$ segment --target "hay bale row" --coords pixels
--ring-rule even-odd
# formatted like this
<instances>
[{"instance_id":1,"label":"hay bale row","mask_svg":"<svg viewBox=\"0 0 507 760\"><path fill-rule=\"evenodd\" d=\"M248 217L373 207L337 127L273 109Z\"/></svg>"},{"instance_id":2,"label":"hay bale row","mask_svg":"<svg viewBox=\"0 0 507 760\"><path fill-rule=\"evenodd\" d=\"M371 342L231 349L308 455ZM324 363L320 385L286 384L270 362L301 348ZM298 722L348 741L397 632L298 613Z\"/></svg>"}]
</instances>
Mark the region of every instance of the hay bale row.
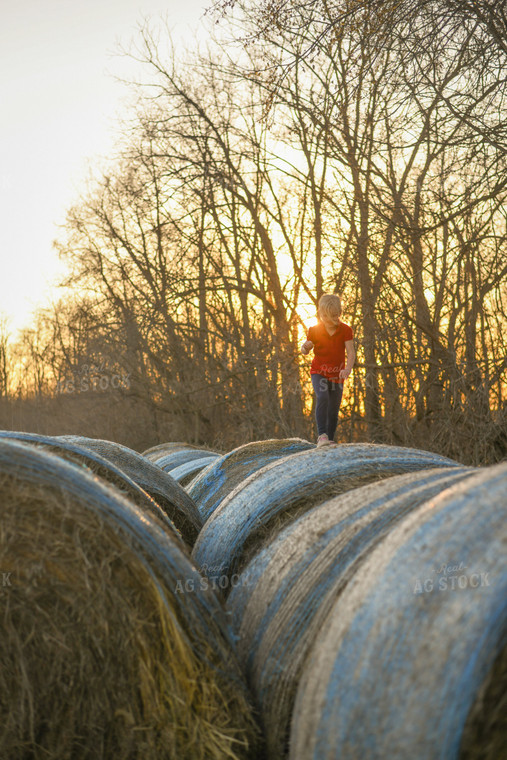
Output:
<instances>
[{"instance_id":1,"label":"hay bale row","mask_svg":"<svg viewBox=\"0 0 507 760\"><path fill-rule=\"evenodd\" d=\"M332 607L307 658L296 696L289 754L293 760L351 758L392 759L499 760L507 755L507 462L487 468L449 487L408 514L370 552Z\"/></svg>"},{"instance_id":2,"label":"hay bale row","mask_svg":"<svg viewBox=\"0 0 507 760\"><path fill-rule=\"evenodd\" d=\"M341 758L442 758L454 760L498 760L506 743L507 591L507 464L478 471L429 452L388 446L356 444L319 449L302 439L254 442L223 455L179 443L160 444L141 454L111 442L67 436L58 439L18 433L0 433L0 487L4 496L0 529L0 571L17 582L7 592L3 623L7 645L0 656L1 757L32 757L264 758L250 693L254 695L267 741L269 758L299 760ZM455 589L430 587L426 582L440 561L462 565ZM219 595L207 581L220 571ZM179 532L193 549L190 559ZM439 580L451 583L447 569Z\"/></svg>"},{"instance_id":3,"label":"hay bale row","mask_svg":"<svg viewBox=\"0 0 507 760\"><path fill-rule=\"evenodd\" d=\"M288 526L251 561L240 576L227 601L233 633L236 637L238 656L259 705L270 758L281 758L286 755L289 741L290 723L297 686L308 654L327 616L348 583L376 545L408 514L428 499L475 472L472 468L457 467L432 469L401 475L355 489L320 504Z\"/></svg>"},{"instance_id":4,"label":"hay bale row","mask_svg":"<svg viewBox=\"0 0 507 760\"><path fill-rule=\"evenodd\" d=\"M507 466L477 471L428 452L395 447L357 444L316 450L310 443L283 457L286 442L252 443L214 461L185 487L196 502L204 523L191 555L199 567L225 577L224 596L233 588L226 602L238 657L259 707L270 758L355 760L359 757L469 760L502 758L507 741L506 712L507 651L506 560ZM445 569L437 588L428 589L427 577L446 561L471 572L451 577ZM494 569L497 583L496 590L488 587Z\"/></svg>"},{"instance_id":5,"label":"hay bale row","mask_svg":"<svg viewBox=\"0 0 507 760\"><path fill-rule=\"evenodd\" d=\"M113 442L76 436L41 436L36 434L6 431L0 431L0 438L17 440L48 448L64 457L80 461L102 477L120 487L122 476L125 484L124 489L138 504L141 498L132 489L133 484L146 495L164 512L172 525L176 527L188 545L192 546L196 539L202 523L199 513L194 502L182 487L168 474L136 452Z\"/></svg>"},{"instance_id":6,"label":"hay bale row","mask_svg":"<svg viewBox=\"0 0 507 760\"><path fill-rule=\"evenodd\" d=\"M258 758L262 752L249 698L232 647L223 611L214 592L201 590L199 574L182 549L181 542L129 499L82 467L35 446L5 438L0 439L0 486L1 492L0 561L3 583L0 589L2 647L0 651L0 756L14 760L29 757L144 759L179 758ZM182 578L194 581L193 593L180 594L175 590Z\"/></svg>"},{"instance_id":7,"label":"hay bale row","mask_svg":"<svg viewBox=\"0 0 507 760\"><path fill-rule=\"evenodd\" d=\"M399 474L435 467L459 467L456 462L433 453L399 447L363 444L350 444L303 451L275 461L255 471L226 496L215 509L204 525L193 548L192 556L199 567L221 567L223 573L229 577L240 572L250 558L288 522L324 500L362 485Z\"/></svg>"}]
</instances>

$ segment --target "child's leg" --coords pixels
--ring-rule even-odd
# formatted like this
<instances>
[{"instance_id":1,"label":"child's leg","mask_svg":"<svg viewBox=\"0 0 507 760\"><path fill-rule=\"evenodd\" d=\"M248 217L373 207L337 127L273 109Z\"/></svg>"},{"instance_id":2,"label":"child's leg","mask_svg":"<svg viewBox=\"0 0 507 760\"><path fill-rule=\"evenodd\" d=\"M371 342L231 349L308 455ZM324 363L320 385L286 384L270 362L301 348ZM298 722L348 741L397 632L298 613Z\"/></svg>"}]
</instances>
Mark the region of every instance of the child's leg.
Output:
<instances>
[{"instance_id":1,"label":"child's leg","mask_svg":"<svg viewBox=\"0 0 507 760\"><path fill-rule=\"evenodd\" d=\"M329 396L328 393L328 380L323 376L319 374L312 374L311 379L316 397L316 402L315 413L317 425L318 436L327 433L328 419Z\"/></svg>"},{"instance_id":2,"label":"child's leg","mask_svg":"<svg viewBox=\"0 0 507 760\"><path fill-rule=\"evenodd\" d=\"M331 442L333 440L336 430L339 410L343 392L343 383L339 383L329 382L328 398L327 419L327 428L326 432Z\"/></svg>"}]
</instances>

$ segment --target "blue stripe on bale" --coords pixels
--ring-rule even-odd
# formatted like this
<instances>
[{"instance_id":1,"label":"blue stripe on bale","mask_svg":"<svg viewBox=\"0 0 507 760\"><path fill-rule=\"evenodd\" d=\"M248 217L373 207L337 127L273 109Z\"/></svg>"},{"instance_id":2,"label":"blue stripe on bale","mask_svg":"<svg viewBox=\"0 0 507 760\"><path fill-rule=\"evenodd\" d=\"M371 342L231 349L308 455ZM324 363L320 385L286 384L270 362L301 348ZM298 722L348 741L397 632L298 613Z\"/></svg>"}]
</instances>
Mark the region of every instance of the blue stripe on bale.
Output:
<instances>
[{"instance_id":1,"label":"blue stripe on bale","mask_svg":"<svg viewBox=\"0 0 507 760\"><path fill-rule=\"evenodd\" d=\"M359 758L403 760L411 756L421 760L459 760L462 740L468 717L482 699L481 686L496 677L491 668L507 644L507 462L483 470L448 489L411 513L370 553L329 614L307 660L296 698L292 728L290 757L294 760L322 760ZM450 578L468 578L464 587L450 588ZM451 576L442 566L458 568L459 575ZM496 756L505 750L505 728ZM482 585L470 587L474 574Z\"/></svg>"},{"instance_id":2,"label":"blue stripe on bale","mask_svg":"<svg viewBox=\"0 0 507 760\"><path fill-rule=\"evenodd\" d=\"M162 523L164 528L169 530L180 539L183 540L182 535L171 518L152 497L124 472L110 461L99 454L76 444L56 437L27 433L20 433L5 431L0 431L0 439L7 440L16 440L37 447L41 447L65 459L77 462L107 482L117 488L140 508Z\"/></svg>"}]
</instances>

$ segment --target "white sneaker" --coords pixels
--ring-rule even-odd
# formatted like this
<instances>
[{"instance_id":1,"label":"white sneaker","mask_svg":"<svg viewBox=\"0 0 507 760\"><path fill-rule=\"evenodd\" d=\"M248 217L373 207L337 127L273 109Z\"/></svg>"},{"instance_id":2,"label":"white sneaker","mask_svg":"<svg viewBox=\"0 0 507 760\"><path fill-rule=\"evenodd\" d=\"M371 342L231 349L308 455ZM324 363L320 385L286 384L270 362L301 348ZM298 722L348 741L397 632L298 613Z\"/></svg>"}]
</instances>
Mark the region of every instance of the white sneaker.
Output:
<instances>
[{"instance_id":1,"label":"white sneaker","mask_svg":"<svg viewBox=\"0 0 507 760\"><path fill-rule=\"evenodd\" d=\"M320 447L328 445L331 443L326 433L323 434L319 435L317 441L317 447Z\"/></svg>"}]
</instances>

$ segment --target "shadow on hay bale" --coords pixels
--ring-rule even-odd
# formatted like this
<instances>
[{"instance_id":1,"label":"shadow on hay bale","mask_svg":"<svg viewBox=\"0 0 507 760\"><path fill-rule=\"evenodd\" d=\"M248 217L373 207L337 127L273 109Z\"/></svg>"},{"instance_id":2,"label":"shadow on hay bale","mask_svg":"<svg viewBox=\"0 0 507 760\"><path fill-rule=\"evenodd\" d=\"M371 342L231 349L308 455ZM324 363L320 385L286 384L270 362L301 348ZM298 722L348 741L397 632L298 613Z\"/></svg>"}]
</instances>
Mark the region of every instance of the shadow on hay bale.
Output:
<instances>
[{"instance_id":1,"label":"shadow on hay bale","mask_svg":"<svg viewBox=\"0 0 507 760\"><path fill-rule=\"evenodd\" d=\"M60 440L54 437L28 433L13 433L6 431L0 431L0 439L15 440L49 451L67 460L88 468L95 475L114 486L124 495L133 501L139 508L148 513L168 530L177 535L179 539L183 539L182 535L168 515L154 500L149 494L110 461L98 454L75 444Z\"/></svg>"},{"instance_id":2,"label":"shadow on hay bale","mask_svg":"<svg viewBox=\"0 0 507 760\"><path fill-rule=\"evenodd\" d=\"M283 457L311 449L315 449L315 445L298 437L289 439L274 439L252 442L239 447L220 457L217 462L205 468L192 482L187 485L187 490L194 500L204 522L208 519L224 498L250 475L266 465Z\"/></svg>"},{"instance_id":3,"label":"shadow on hay bale","mask_svg":"<svg viewBox=\"0 0 507 760\"><path fill-rule=\"evenodd\" d=\"M483 470L441 493L412 512L371 552L331 610L305 664L295 703L292 725L290 757L294 760L342 758L346 760L366 758L471 760L498 760L506 757L507 737L506 708L507 658L507 462Z\"/></svg>"},{"instance_id":4,"label":"shadow on hay bale","mask_svg":"<svg viewBox=\"0 0 507 760\"><path fill-rule=\"evenodd\" d=\"M189 544L193 544L202 525L202 521L195 504L184 489L167 473L137 452L114 442L78 436L58 436L56 440L75 444L98 454L114 464L124 472L152 497L173 521Z\"/></svg>"},{"instance_id":5,"label":"shadow on hay bale","mask_svg":"<svg viewBox=\"0 0 507 760\"><path fill-rule=\"evenodd\" d=\"M213 593L200 591L200 575L182 551L178 542L130 501L83 469L41 449L11 440L0 440L0 486L1 490L0 565L4 580L1 590L0 706L1 712L0 757L15 760L28 757L144 759L177 758L192 760L259 757L260 751L249 699L231 646L222 609ZM182 578L196 582L193 593L179 594L174 591Z\"/></svg>"},{"instance_id":6,"label":"shadow on hay bale","mask_svg":"<svg viewBox=\"0 0 507 760\"><path fill-rule=\"evenodd\" d=\"M287 755L291 715L298 682L306 657L330 609L369 553L404 517L421 504L455 483L475 473L476 469L464 468L438 468L396 476L355 489L318 505L287 527L250 562L229 596L227 606L231 616L231 627L237 638L236 651L260 708L270 758L277 760Z\"/></svg>"},{"instance_id":7,"label":"shadow on hay bale","mask_svg":"<svg viewBox=\"0 0 507 760\"><path fill-rule=\"evenodd\" d=\"M253 473L223 500L204 525L193 548L192 557L202 569L220 567L222 575L229 577L239 572L267 540L271 540L285 524L330 497L363 485L395 475L435 467L461 467L458 463L434 453L413 449L371 444L346 444L305 451L278 460Z\"/></svg>"}]
</instances>

